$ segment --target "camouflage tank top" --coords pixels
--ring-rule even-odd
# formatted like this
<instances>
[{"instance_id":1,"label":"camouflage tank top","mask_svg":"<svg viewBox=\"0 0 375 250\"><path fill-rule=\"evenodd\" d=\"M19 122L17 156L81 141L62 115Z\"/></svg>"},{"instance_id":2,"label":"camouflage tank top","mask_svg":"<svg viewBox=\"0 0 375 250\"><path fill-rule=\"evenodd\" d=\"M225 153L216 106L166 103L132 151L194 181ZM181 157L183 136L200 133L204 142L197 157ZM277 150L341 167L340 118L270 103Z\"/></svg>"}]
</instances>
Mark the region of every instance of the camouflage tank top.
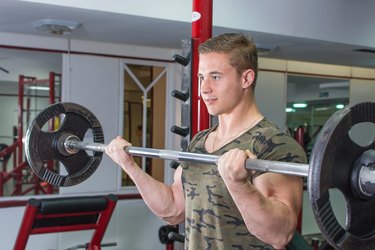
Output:
<instances>
[{"instance_id":1,"label":"camouflage tank top","mask_svg":"<svg viewBox=\"0 0 375 250\"><path fill-rule=\"evenodd\" d=\"M181 166L183 170L182 175L183 188L186 201L185 220L185 249L195 250L206 249L226 249L275 249L271 246L266 244L255 237L248 231L239 211L236 206L219 174L216 165L211 165L183 162ZM291 162L305 163L306 159L305 152L295 140L281 131L272 123L265 119L243 134L211 154L221 155L231 149L235 148L248 149L260 159ZM189 152L208 154L204 145L208 134L217 128L216 127L200 132L194 137L189 146Z\"/></svg>"}]
</instances>

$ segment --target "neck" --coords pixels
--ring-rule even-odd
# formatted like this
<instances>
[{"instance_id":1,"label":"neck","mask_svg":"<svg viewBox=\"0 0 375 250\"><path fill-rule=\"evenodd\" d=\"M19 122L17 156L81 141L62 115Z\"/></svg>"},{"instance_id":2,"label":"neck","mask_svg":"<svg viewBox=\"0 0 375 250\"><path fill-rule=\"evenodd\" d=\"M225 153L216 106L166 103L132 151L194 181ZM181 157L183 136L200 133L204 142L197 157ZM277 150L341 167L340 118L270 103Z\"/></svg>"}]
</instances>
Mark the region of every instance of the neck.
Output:
<instances>
[{"instance_id":1,"label":"neck","mask_svg":"<svg viewBox=\"0 0 375 250\"><path fill-rule=\"evenodd\" d=\"M249 111L245 113L242 117L237 117L236 119L233 117L219 116L219 123L216 131L214 131L213 135L212 152L238 137L256 125L260 121L264 118L255 106L253 110L249 109Z\"/></svg>"},{"instance_id":2,"label":"neck","mask_svg":"<svg viewBox=\"0 0 375 250\"><path fill-rule=\"evenodd\" d=\"M217 131L219 137L224 138L230 136L248 128L253 123L257 120L261 120L263 117L255 104L248 106L241 109L236 112L232 112L231 114L227 114L219 115L218 118L219 124L216 131Z\"/></svg>"}]
</instances>

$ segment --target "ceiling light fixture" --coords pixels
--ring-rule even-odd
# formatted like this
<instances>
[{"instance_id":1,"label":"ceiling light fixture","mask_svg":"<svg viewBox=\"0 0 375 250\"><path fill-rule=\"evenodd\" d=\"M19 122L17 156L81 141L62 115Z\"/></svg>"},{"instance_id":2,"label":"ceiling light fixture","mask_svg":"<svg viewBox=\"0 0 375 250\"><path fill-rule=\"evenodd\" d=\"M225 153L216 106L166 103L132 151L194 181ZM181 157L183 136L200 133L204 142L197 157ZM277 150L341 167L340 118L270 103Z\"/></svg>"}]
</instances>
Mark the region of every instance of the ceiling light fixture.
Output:
<instances>
[{"instance_id":1,"label":"ceiling light fixture","mask_svg":"<svg viewBox=\"0 0 375 250\"><path fill-rule=\"evenodd\" d=\"M292 108L288 107L284 110L288 113L292 112L296 112L296 110Z\"/></svg>"},{"instance_id":2,"label":"ceiling light fixture","mask_svg":"<svg viewBox=\"0 0 375 250\"><path fill-rule=\"evenodd\" d=\"M308 105L305 103L295 103L291 106L293 106L293 108L306 108Z\"/></svg>"},{"instance_id":3,"label":"ceiling light fixture","mask_svg":"<svg viewBox=\"0 0 375 250\"><path fill-rule=\"evenodd\" d=\"M345 105L343 104L337 104L336 107L336 109L343 109Z\"/></svg>"},{"instance_id":4,"label":"ceiling light fixture","mask_svg":"<svg viewBox=\"0 0 375 250\"><path fill-rule=\"evenodd\" d=\"M64 35L69 34L78 27L80 26L80 23L73 21L60 20L50 19L40 19L42 20L37 20L32 22L33 27L40 31L46 32L55 35Z\"/></svg>"},{"instance_id":5,"label":"ceiling light fixture","mask_svg":"<svg viewBox=\"0 0 375 250\"><path fill-rule=\"evenodd\" d=\"M29 86L28 89L31 90L38 90L45 91L49 91L50 88L49 87L39 86Z\"/></svg>"},{"instance_id":6,"label":"ceiling light fixture","mask_svg":"<svg viewBox=\"0 0 375 250\"><path fill-rule=\"evenodd\" d=\"M349 81L344 81L346 82L332 82L324 83L320 83L319 86L320 89L333 88L349 88Z\"/></svg>"}]
</instances>

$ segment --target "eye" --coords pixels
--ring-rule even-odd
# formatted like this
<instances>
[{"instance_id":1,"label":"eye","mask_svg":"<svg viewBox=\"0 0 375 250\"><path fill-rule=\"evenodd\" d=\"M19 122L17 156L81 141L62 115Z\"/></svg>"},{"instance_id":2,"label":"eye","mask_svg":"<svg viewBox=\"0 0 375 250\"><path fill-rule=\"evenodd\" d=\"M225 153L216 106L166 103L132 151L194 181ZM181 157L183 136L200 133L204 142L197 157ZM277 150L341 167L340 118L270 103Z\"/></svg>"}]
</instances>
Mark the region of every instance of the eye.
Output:
<instances>
[{"instance_id":1,"label":"eye","mask_svg":"<svg viewBox=\"0 0 375 250\"><path fill-rule=\"evenodd\" d=\"M220 80L221 79L220 75L212 75L212 79L215 80Z\"/></svg>"}]
</instances>

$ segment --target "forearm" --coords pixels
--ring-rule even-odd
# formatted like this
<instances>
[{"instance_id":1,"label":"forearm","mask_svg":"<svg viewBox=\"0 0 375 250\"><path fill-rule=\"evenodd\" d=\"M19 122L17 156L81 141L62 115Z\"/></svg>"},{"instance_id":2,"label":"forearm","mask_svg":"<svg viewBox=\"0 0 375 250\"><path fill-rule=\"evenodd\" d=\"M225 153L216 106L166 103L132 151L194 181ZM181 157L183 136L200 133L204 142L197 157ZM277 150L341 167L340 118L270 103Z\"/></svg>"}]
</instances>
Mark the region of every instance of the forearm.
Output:
<instances>
[{"instance_id":1,"label":"forearm","mask_svg":"<svg viewBox=\"0 0 375 250\"><path fill-rule=\"evenodd\" d=\"M118 136L110 142L106 149L106 154L125 171L134 182L144 200L153 213L172 224L176 224L180 222L184 219L184 198L182 190L181 177L182 170L179 167L175 172L175 181L170 187L154 179L140 168L134 161L131 155L127 154L124 150L125 147L131 146L130 143Z\"/></svg>"},{"instance_id":2,"label":"forearm","mask_svg":"<svg viewBox=\"0 0 375 250\"><path fill-rule=\"evenodd\" d=\"M140 168L135 165L132 167L127 167L126 171L129 176L135 184L145 202L150 209L153 213L166 221L171 224L178 224L184 220L184 211L181 205L181 195L174 192L179 192L179 190L173 186L177 184L172 184L172 186L167 185L154 179Z\"/></svg>"},{"instance_id":3,"label":"forearm","mask_svg":"<svg viewBox=\"0 0 375 250\"><path fill-rule=\"evenodd\" d=\"M261 240L273 246L278 249L284 247L290 240L294 233L297 221L297 216L290 207L278 200L268 196L268 198L257 189L249 182L240 185L236 184L227 184L228 189L241 214L250 233L251 233Z\"/></svg>"}]
</instances>

